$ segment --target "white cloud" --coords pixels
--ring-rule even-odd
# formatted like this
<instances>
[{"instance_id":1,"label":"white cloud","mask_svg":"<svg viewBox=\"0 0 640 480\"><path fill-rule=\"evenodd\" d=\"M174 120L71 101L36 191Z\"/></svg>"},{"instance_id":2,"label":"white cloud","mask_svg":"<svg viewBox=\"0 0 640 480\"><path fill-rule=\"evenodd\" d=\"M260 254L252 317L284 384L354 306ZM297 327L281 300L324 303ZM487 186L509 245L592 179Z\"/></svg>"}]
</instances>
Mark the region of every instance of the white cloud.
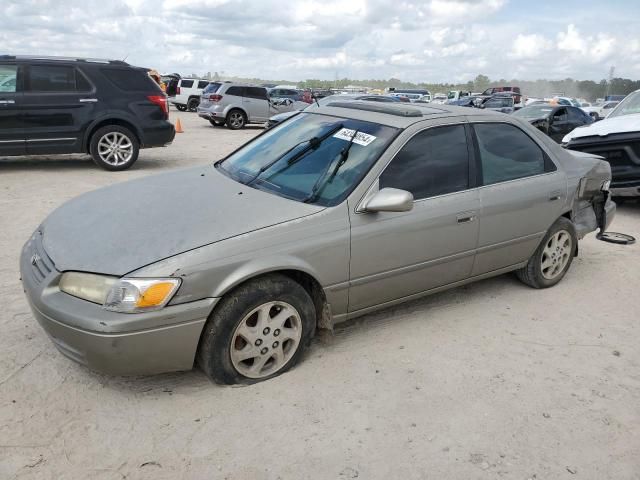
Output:
<instances>
[{"instance_id":1,"label":"white cloud","mask_svg":"<svg viewBox=\"0 0 640 480\"><path fill-rule=\"evenodd\" d=\"M532 34L528 35L518 34L513 44L510 54L511 57L517 59L531 59L539 56L552 48L552 42L540 35L536 34Z\"/></svg>"}]
</instances>

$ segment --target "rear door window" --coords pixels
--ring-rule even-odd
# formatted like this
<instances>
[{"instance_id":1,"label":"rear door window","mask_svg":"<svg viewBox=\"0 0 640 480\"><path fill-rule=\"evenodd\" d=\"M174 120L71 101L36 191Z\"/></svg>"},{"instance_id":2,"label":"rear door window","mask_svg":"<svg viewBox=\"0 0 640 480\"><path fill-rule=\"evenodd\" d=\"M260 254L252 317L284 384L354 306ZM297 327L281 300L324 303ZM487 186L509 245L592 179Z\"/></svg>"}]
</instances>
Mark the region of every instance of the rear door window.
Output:
<instances>
[{"instance_id":1,"label":"rear door window","mask_svg":"<svg viewBox=\"0 0 640 480\"><path fill-rule=\"evenodd\" d=\"M556 169L552 162L547 157L539 146L526 134L521 130L513 125L502 123L483 123L472 125L475 131L480 159L483 184L487 185L545 173Z\"/></svg>"},{"instance_id":2,"label":"rear door window","mask_svg":"<svg viewBox=\"0 0 640 480\"><path fill-rule=\"evenodd\" d=\"M15 65L0 65L0 93L15 93L17 89L17 73L18 67Z\"/></svg>"},{"instance_id":3,"label":"rear door window","mask_svg":"<svg viewBox=\"0 0 640 480\"><path fill-rule=\"evenodd\" d=\"M199 81L198 84L198 89L202 89L206 88L209 82L207 81Z\"/></svg>"},{"instance_id":4,"label":"rear door window","mask_svg":"<svg viewBox=\"0 0 640 480\"><path fill-rule=\"evenodd\" d=\"M42 93L53 92L60 93L77 91L76 82L76 72L75 67L59 65L32 65L28 68L27 81L27 90L33 92L44 92Z\"/></svg>"},{"instance_id":5,"label":"rear door window","mask_svg":"<svg viewBox=\"0 0 640 480\"><path fill-rule=\"evenodd\" d=\"M227 95L231 95L240 96L240 97L244 96L244 87L236 86L233 86L229 87L226 93Z\"/></svg>"},{"instance_id":6,"label":"rear door window","mask_svg":"<svg viewBox=\"0 0 640 480\"><path fill-rule=\"evenodd\" d=\"M266 93L266 89L259 87L246 87L245 90L245 96L250 98L261 99L265 99L267 98Z\"/></svg>"}]
</instances>

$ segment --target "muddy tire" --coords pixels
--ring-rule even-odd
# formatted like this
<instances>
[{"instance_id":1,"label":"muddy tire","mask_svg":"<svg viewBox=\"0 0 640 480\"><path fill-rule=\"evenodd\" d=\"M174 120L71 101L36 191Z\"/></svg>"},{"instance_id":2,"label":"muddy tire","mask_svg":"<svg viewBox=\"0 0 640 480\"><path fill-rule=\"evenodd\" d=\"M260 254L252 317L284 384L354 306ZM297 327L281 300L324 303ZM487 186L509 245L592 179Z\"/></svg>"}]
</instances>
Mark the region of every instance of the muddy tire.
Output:
<instances>
[{"instance_id":1,"label":"muddy tire","mask_svg":"<svg viewBox=\"0 0 640 480\"><path fill-rule=\"evenodd\" d=\"M210 316L203 330L197 354L197 365L214 381L221 384L250 384L266 380L284 373L300 361L315 332L316 322L315 309L311 298L302 286L288 277L280 274L269 274L250 281L238 287L223 297Z\"/></svg>"},{"instance_id":2,"label":"muddy tire","mask_svg":"<svg viewBox=\"0 0 640 480\"><path fill-rule=\"evenodd\" d=\"M565 217L560 217L551 227L525 267L516 271L517 277L524 283L534 288L547 288L555 285L560 282L570 267L577 248L578 241L573 223Z\"/></svg>"}]
</instances>

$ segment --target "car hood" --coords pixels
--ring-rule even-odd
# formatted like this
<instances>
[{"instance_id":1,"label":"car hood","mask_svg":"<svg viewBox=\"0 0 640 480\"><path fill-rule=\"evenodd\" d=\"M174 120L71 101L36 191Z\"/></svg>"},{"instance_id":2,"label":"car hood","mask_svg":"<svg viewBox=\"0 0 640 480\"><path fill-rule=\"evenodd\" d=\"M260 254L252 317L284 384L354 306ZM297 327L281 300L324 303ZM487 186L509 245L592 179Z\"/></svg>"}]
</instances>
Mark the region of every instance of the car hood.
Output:
<instances>
[{"instance_id":1,"label":"car hood","mask_svg":"<svg viewBox=\"0 0 640 480\"><path fill-rule=\"evenodd\" d=\"M587 126L577 128L568 134L563 139L563 143L567 143L573 139L590 136L604 136L615 133L624 133L640 131L640 114L631 114L607 119L590 124Z\"/></svg>"},{"instance_id":2,"label":"car hood","mask_svg":"<svg viewBox=\"0 0 640 480\"><path fill-rule=\"evenodd\" d=\"M211 166L174 171L118 184L82 195L68 202L53 212L42 225L44 248L59 271L75 270L121 276L149 264L201 246L316 213L324 208L290 200L245 186L223 175Z\"/></svg>"}]
</instances>

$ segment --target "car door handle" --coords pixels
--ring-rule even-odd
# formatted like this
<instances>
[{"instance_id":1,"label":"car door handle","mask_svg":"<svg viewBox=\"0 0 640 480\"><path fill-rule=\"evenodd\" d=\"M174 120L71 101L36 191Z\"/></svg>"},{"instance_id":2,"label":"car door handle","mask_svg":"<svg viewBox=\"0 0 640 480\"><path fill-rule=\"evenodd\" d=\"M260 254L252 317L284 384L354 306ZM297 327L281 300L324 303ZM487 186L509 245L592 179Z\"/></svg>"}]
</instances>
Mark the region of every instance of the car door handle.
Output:
<instances>
[{"instance_id":1,"label":"car door handle","mask_svg":"<svg viewBox=\"0 0 640 480\"><path fill-rule=\"evenodd\" d=\"M83 98L78 100L80 101L78 102L85 103L94 103L98 102L98 99L94 98Z\"/></svg>"},{"instance_id":2,"label":"car door handle","mask_svg":"<svg viewBox=\"0 0 640 480\"><path fill-rule=\"evenodd\" d=\"M549 201L556 201L561 199L561 192L557 191L555 192L551 192L549 197Z\"/></svg>"},{"instance_id":3,"label":"car door handle","mask_svg":"<svg viewBox=\"0 0 640 480\"><path fill-rule=\"evenodd\" d=\"M459 224L461 224L470 223L474 221L476 217L476 213L474 212L466 212L464 213L458 214L456 217L458 225Z\"/></svg>"},{"instance_id":4,"label":"car door handle","mask_svg":"<svg viewBox=\"0 0 640 480\"><path fill-rule=\"evenodd\" d=\"M15 101L13 100L0 100L0 104L15 104Z\"/></svg>"}]
</instances>

